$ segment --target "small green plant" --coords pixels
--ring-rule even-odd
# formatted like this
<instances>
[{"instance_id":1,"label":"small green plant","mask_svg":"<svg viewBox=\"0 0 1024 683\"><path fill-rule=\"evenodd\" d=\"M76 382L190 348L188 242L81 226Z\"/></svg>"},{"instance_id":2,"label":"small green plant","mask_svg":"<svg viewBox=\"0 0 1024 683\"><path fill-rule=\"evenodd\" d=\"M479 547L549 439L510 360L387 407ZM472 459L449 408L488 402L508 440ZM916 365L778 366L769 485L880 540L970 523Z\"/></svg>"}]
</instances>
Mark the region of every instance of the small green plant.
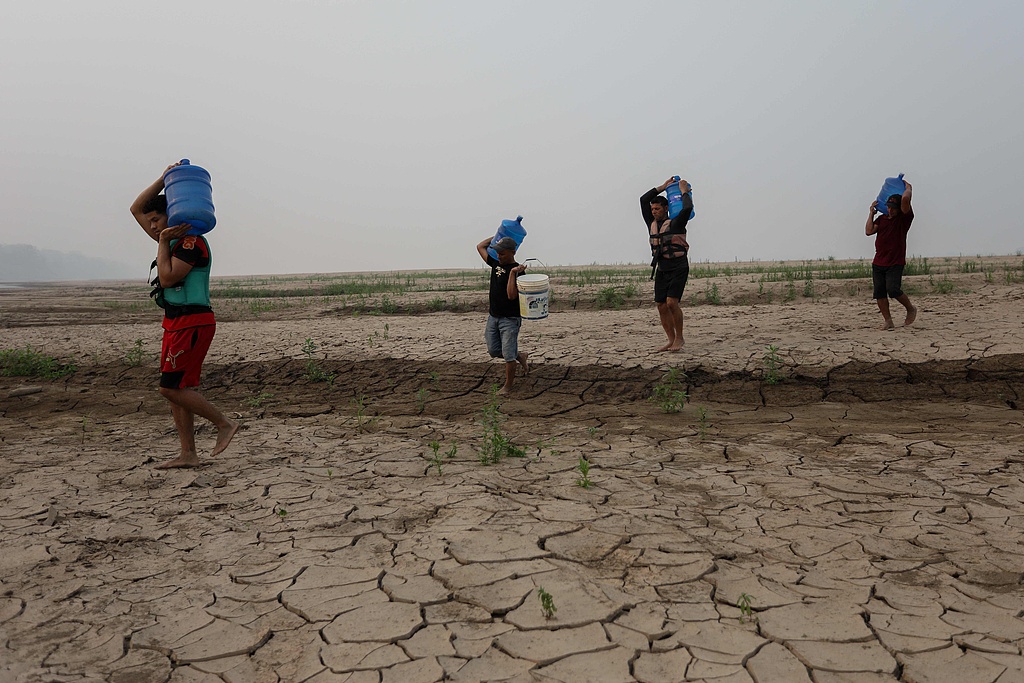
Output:
<instances>
[{"instance_id":1,"label":"small green plant","mask_svg":"<svg viewBox=\"0 0 1024 683\"><path fill-rule=\"evenodd\" d=\"M604 288L599 291L596 299L598 307L603 308L620 309L626 301L622 293L614 286Z\"/></svg>"},{"instance_id":2,"label":"small green plant","mask_svg":"<svg viewBox=\"0 0 1024 683\"><path fill-rule=\"evenodd\" d=\"M146 361L146 356L144 347L145 343L143 339L139 338L135 338L133 347L125 354L124 360L126 365L133 368L141 365Z\"/></svg>"},{"instance_id":3,"label":"small green plant","mask_svg":"<svg viewBox=\"0 0 1024 683\"><path fill-rule=\"evenodd\" d=\"M580 456L577 466L577 468L581 475L575 484L583 488L588 489L593 485L589 478L590 464L586 457Z\"/></svg>"},{"instance_id":4,"label":"small green plant","mask_svg":"<svg viewBox=\"0 0 1024 683\"><path fill-rule=\"evenodd\" d=\"M439 386L440 378L439 373L435 371L431 371L429 375L429 381L435 388Z\"/></svg>"},{"instance_id":5,"label":"small green plant","mask_svg":"<svg viewBox=\"0 0 1024 683\"><path fill-rule=\"evenodd\" d=\"M356 409L357 425L360 429L373 422L373 418L366 416L367 402L367 397L364 395L359 395L358 397L352 400L352 402Z\"/></svg>"},{"instance_id":6,"label":"small green plant","mask_svg":"<svg viewBox=\"0 0 1024 683\"><path fill-rule=\"evenodd\" d=\"M263 312L271 310L275 307L275 304L269 301L265 301L257 299L257 300L250 301L248 305L250 313L257 317Z\"/></svg>"},{"instance_id":7,"label":"small green plant","mask_svg":"<svg viewBox=\"0 0 1024 683\"><path fill-rule=\"evenodd\" d=\"M421 387L417 391L416 395L417 401L418 413L424 413L426 401L429 396L431 392L426 389Z\"/></svg>"},{"instance_id":8,"label":"small green plant","mask_svg":"<svg viewBox=\"0 0 1024 683\"><path fill-rule=\"evenodd\" d=\"M34 350L29 345L24 350L14 349L0 351L0 375L6 376L39 377L47 379L54 379L66 376L76 371L76 366L72 363L62 364L56 359Z\"/></svg>"},{"instance_id":9,"label":"small green plant","mask_svg":"<svg viewBox=\"0 0 1024 683\"><path fill-rule=\"evenodd\" d=\"M792 301L796 298L796 292L794 283L791 281L789 281L786 290L785 295L783 300L787 302Z\"/></svg>"},{"instance_id":10,"label":"small green plant","mask_svg":"<svg viewBox=\"0 0 1024 683\"><path fill-rule=\"evenodd\" d=\"M743 591L740 595L737 601L737 606L739 607L741 614L740 619L740 623L744 623L747 620L753 620L753 614L751 605L753 601L753 597Z\"/></svg>"},{"instance_id":11,"label":"small green plant","mask_svg":"<svg viewBox=\"0 0 1024 683\"><path fill-rule=\"evenodd\" d=\"M319 347L309 336L305 340L301 349L306 358L306 378L312 382L325 382L329 384L333 384L335 378L335 374L324 370L314 356Z\"/></svg>"},{"instance_id":12,"label":"small green plant","mask_svg":"<svg viewBox=\"0 0 1024 683\"><path fill-rule=\"evenodd\" d=\"M804 283L803 294L804 298L812 298L815 296L815 292L812 278L811 278L809 274Z\"/></svg>"},{"instance_id":13,"label":"small green plant","mask_svg":"<svg viewBox=\"0 0 1024 683\"><path fill-rule=\"evenodd\" d=\"M384 295L381 300L381 311L387 315L394 314L397 310L397 306L394 302L388 295Z\"/></svg>"},{"instance_id":14,"label":"small green plant","mask_svg":"<svg viewBox=\"0 0 1024 683\"><path fill-rule=\"evenodd\" d=\"M287 510L283 507L281 506L280 505L276 511L276 514L282 519L286 517L288 513L287 514Z\"/></svg>"},{"instance_id":15,"label":"small green plant","mask_svg":"<svg viewBox=\"0 0 1024 683\"><path fill-rule=\"evenodd\" d=\"M506 418L501 412L497 385L493 385L490 392L490 397L487 404L483 407L481 422L483 429L483 436L479 454L480 462L484 464L496 464L506 457L525 457L525 449L514 444L508 437L503 434L501 426Z\"/></svg>"},{"instance_id":16,"label":"small green plant","mask_svg":"<svg viewBox=\"0 0 1024 683\"><path fill-rule=\"evenodd\" d=\"M440 443L434 439L429 445L433 453L433 457L431 459L431 464L436 467L439 476L442 476L442 465L443 461L440 455Z\"/></svg>"},{"instance_id":17,"label":"small green plant","mask_svg":"<svg viewBox=\"0 0 1024 683\"><path fill-rule=\"evenodd\" d=\"M704 406L699 406L697 410L698 418L698 435L701 440L705 439L709 425L708 418L708 409Z\"/></svg>"},{"instance_id":18,"label":"small green plant","mask_svg":"<svg viewBox=\"0 0 1024 683\"><path fill-rule=\"evenodd\" d=\"M542 610L546 619L551 619L557 611L557 608L554 603L552 595L546 591L543 587L538 587L538 594Z\"/></svg>"},{"instance_id":19,"label":"small green plant","mask_svg":"<svg viewBox=\"0 0 1024 683\"><path fill-rule=\"evenodd\" d=\"M326 473L330 481L333 477L333 472L332 468L327 468Z\"/></svg>"},{"instance_id":20,"label":"small green plant","mask_svg":"<svg viewBox=\"0 0 1024 683\"><path fill-rule=\"evenodd\" d=\"M676 413L681 411L688 397L687 393L682 387L687 375L677 368L670 368L655 386L650 400L655 401L664 413Z\"/></svg>"},{"instance_id":21,"label":"small green plant","mask_svg":"<svg viewBox=\"0 0 1024 683\"><path fill-rule=\"evenodd\" d=\"M456 456L458 449L458 443L453 443L446 453L446 457L450 459L454 458Z\"/></svg>"},{"instance_id":22,"label":"small green plant","mask_svg":"<svg viewBox=\"0 0 1024 683\"><path fill-rule=\"evenodd\" d=\"M766 383L770 385L778 384L782 379L779 373L782 363L781 359L778 354L778 347L775 345L768 345L762 359L764 370L763 378Z\"/></svg>"},{"instance_id":23,"label":"small green plant","mask_svg":"<svg viewBox=\"0 0 1024 683\"><path fill-rule=\"evenodd\" d=\"M274 394L267 392L261 392L254 396L243 399L242 403L248 407L253 408L261 408L265 402L273 398Z\"/></svg>"},{"instance_id":24,"label":"small green plant","mask_svg":"<svg viewBox=\"0 0 1024 683\"><path fill-rule=\"evenodd\" d=\"M591 426L587 428L588 435L593 438L596 434L597 430L597 426Z\"/></svg>"},{"instance_id":25,"label":"small green plant","mask_svg":"<svg viewBox=\"0 0 1024 683\"><path fill-rule=\"evenodd\" d=\"M709 287L709 283L705 282L704 297L705 302L709 304L716 305L721 304L721 299L717 285L712 283Z\"/></svg>"},{"instance_id":26,"label":"small green plant","mask_svg":"<svg viewBox=\"0 0 1024 683\"><path fill-rule=\"evenodd\" d=\"M955 282L944 275L942 279L937 281L930 278L930 281L933 287L934 291L940 294L949 294L956 291L956 287Z\"/></svg>"},{"instance_id":27,"label":"small green plant","mask_svg":"<svg viewBox=\"0 0 1024 683\"><path fill-rule=\"evenodd\" d=\"M388 341L389 337L389 323L385 323L384 328L383 335L383 339Z\"/></svg>"}]
</instances>

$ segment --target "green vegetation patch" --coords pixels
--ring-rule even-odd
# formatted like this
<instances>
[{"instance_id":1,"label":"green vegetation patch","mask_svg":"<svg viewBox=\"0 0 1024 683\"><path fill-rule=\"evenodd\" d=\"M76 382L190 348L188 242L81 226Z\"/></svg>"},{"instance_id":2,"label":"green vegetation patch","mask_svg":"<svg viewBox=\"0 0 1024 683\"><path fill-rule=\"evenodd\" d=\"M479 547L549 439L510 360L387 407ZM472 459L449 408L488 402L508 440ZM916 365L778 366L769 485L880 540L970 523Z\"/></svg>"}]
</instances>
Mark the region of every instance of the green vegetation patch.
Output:
<instances>
[{"instance_id":1,"label":"green vegetation patch","mask_svg":"<svg viewBox=\"0 0 1024 683\"><path fill-rule=\"evenodd\" d=\"M78 368L72 363L62 363L58 360L26 346L25 349L10 349L0 351L0 375L18 377L36 377L48 379L60 378L73 373Z\"/></svg>"}]
</instances>

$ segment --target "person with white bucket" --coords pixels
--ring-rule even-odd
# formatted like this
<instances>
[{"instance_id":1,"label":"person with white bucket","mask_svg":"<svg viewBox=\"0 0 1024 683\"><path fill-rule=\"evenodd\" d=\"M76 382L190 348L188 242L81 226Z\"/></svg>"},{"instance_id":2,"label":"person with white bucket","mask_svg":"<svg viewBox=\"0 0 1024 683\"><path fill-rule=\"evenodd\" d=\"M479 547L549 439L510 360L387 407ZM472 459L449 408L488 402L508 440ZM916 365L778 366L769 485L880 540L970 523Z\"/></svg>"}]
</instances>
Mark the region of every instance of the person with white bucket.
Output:
<instances>
[{"instance_id":1,"label":"person with white bucket","mask_svg":"<svg viewBox=\"0 0 1024 683\"><path fill-rule=\"evenodd\" d=\"M518 350L518 335L522 324L517 277L528 268L514 261L517 245L512 237L504 237L494 245L497 259L490 256L487 250L493 240L491 236L476 245L478 253L491 269L489 296L489 313L485 330L485 337L489 355L493 358L502 357L505 362L505 385L497 392L502 395L509 394L513 386L517 363L522 366L524 375L529 374L528 353Z\"/></svg>"}]
</instances>

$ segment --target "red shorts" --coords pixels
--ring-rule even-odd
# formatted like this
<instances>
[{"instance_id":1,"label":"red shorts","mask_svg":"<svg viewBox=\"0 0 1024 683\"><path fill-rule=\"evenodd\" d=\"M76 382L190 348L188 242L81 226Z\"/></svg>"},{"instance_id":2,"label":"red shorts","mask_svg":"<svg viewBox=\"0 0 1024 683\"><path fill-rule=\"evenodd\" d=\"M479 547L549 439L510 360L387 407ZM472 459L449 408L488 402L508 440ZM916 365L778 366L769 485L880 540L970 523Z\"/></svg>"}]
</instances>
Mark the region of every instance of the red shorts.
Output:
<instances>
[{"instance_id":1,"label":"red shorts","mask_svg":"<svg viewBox=\"0 0 1024 683\"><path fill-rule=\"evenodd\" d=\"M164 330L161 355L161 373L160 386L163 388L176 389L199 387L202 365L214 336L216 324L171 331Z\"/></svg>"}]
</instances>

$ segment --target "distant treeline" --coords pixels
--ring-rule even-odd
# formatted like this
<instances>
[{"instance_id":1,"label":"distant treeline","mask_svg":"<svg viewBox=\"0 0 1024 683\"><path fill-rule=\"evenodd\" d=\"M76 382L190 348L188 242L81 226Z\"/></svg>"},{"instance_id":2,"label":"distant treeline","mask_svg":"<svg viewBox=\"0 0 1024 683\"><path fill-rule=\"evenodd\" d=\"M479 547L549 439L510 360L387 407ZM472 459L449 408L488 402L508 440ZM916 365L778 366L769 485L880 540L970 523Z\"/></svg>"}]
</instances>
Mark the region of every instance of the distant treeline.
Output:
<instances>
[{"instance_id":1,"label":"distant treeline","mask_svg":"<svg viewBox=\"0 0 1024 683\"><path fill-rule=\"evenodd\" d=\"M78 253L43 249L28 245L10 245L0 244L0 282L14 282L142 278L146 274L139 272L140 268L106 259L85 256Z\"/></svg>"}]
</instances>

